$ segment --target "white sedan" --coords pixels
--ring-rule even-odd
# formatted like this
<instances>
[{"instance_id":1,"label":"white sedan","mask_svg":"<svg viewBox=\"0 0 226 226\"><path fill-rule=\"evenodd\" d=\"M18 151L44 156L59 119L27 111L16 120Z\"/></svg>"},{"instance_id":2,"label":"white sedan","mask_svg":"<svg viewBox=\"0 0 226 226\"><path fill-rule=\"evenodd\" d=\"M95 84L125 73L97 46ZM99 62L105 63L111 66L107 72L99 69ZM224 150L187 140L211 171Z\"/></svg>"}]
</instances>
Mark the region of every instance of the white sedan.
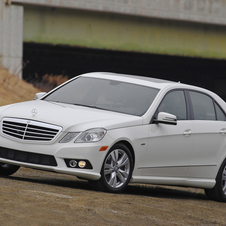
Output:
<instances>
[{"instance_id":1,"label":"white sedan","mask_svg":"<svg viewBox=\"0 0 226 226\"><path fill-rule=\"evenodd\" d=\"M87 180L94 189L111 192L121 192L130 183L143 183L197 187L205 189L206 195L211 199L226 202L226 104L219 96L205 89L174 82L150 78L109 73L96 72L84 74L76 77L47 93L38 93L35 100L0 107L1 132L0 137L0 175L10 175L16 172L21 166L73 175Z\"/></svg>"}]
</instances>

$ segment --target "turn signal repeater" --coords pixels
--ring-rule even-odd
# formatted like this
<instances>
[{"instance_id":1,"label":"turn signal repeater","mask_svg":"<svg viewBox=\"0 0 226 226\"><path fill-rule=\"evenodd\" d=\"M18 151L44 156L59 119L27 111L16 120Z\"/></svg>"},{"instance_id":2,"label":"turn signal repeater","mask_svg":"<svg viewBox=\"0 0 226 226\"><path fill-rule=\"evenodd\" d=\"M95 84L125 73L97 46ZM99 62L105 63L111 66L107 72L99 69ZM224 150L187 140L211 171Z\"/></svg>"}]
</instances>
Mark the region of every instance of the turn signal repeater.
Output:
<instances>
[{"instance_id":1,"label":"turn signal repeater","mask_svg":"<svg viewBox=\"0 0 226 226\"><path fill-rule=\"evenodd\" d=\"M103 146L98 150L101 151L106 151L108 148L108 146Z\"/></svg>"}]
</instances>

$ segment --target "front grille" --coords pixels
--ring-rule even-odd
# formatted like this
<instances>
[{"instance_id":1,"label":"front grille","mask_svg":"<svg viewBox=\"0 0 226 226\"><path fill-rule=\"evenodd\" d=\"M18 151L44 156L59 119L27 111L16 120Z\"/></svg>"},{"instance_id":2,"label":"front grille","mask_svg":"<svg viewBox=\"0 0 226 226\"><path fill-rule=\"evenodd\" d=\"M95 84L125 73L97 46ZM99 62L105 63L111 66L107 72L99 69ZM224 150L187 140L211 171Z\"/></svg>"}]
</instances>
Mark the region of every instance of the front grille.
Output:
<instances>
[{"instance_id":1,"label":"front grille","mask_svg":"<svg viewBox=\"0 0 226 226\"><path fill-rule=\"evenodd\" d=\"M2 124L2 133L6 135L17 139L29 141L45 141L49 142L53 140L61 131L62 129L61 127L45 123L34 121L22 119L10 118L4 118Z\"/></svg>"},{"instance_id":2,"label":"front grille","mask_svg":"<svg viewBox=\"0 0 226 226\"><path fill-rule=\"evenodd\" d=\"M57 163L54 157L54 156L42 154L26 152L17 150L0 147L0 158L8 159L20 162L35 164L41 165L52 166L57 166Z\"/></svg>"}]
</instances>

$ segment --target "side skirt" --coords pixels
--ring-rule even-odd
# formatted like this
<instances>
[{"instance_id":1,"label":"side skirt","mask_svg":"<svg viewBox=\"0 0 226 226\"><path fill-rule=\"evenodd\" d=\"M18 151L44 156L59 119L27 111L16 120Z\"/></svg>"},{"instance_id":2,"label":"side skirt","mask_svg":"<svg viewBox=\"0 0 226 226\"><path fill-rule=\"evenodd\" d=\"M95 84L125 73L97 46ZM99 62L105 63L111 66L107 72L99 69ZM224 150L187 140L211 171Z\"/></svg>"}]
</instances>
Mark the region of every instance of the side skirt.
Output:
<instances>
[{"instance_id":1,"label":"side skirt","mask_svg":"<svg viewBox=\"0 0 226 226\"><path fill-rule=\"evenodd\" d=\"M213 188L216 182L215 179L211 179L195 178L188 178L170 177L159 177L141 176L133 176L131 179L130 183L144 183L158 185L167 185L176 186L193 187L206 189L210 189Z\"/></svg>"}]
</instances>

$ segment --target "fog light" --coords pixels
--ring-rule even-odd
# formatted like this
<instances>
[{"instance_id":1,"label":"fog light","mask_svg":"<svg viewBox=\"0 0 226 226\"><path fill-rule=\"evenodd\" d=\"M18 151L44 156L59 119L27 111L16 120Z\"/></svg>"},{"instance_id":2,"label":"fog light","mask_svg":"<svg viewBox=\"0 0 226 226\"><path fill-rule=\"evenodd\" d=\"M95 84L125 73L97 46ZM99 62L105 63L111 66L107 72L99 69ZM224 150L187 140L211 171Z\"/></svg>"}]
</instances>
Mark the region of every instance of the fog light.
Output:
<instances>
[{"instance_id":1,"label":"fog light","mask_svg":"<svg viewBox=\"0 0 226 226\"><path fill-rule=\"evenodd\" d=\"M77 165L77 161L73 160L70 160L69 162L69 166L73 168L75 168Z\"/></svg>"},{"instance_id":2,"label":"fog light","mask_svg":"<svg viewBox=\"0 0 226 226\"><path fill-rule=\"evenodd\" d=\"M78 165L79 165L80 168L84 168L86 166L86 162L84 161L79 161Z\"/></svg>"}]
</instances>

